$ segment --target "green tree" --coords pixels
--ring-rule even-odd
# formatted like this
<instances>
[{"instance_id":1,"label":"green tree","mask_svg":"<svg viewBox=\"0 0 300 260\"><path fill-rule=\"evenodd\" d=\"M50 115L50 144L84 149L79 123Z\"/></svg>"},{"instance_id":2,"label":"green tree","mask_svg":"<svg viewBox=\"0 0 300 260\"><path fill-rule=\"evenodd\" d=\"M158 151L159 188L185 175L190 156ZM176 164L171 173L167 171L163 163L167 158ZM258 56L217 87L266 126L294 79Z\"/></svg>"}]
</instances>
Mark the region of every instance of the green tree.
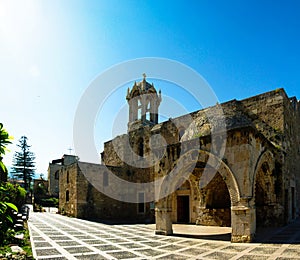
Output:
<instances>
[{"instance_id":1,"label":"green tree","mask_svg":"<svg viewBox=\"0 0 300 260\"><path fill-rule=\"evenodd\" d=\"M35 157L34 153L30 151L30 145L28 145L26 136L22 136L19 141L19 144L17 145L20 149L20 151L16 151L14 155L13 162L12 172L14 176L24 181L24 187L26 191L29 191L30 185L30 183L34 175L35 171Z\"/></svg>"}]
</instances>

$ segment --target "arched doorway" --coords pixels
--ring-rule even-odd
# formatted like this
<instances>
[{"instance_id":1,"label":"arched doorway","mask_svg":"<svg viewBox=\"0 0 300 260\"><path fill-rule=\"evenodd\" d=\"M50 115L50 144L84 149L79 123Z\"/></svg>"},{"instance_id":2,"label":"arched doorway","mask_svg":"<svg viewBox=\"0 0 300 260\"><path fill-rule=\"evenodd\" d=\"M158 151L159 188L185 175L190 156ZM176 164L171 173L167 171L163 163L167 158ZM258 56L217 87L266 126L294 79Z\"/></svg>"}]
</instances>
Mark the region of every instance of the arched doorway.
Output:
<instances>
[{"instance_id":1,"label":"arched doorway","mask_svg":"<svg viewBox=\"0 0 300 260\"><path fill-rule=\"evenodd\" d=\"M280 172L279 167L275 168L275 160L272 155L268 150L260 158L257 164L255 175L254 189L255 189L254 195L255 199L256 215L256 227L266 227L280 225L283 223L283 208L278 202L277 197L280 197L280 190L277 188L276 190L276 182L278 187L281 176Z\"/></svg>"},{"instance_id":2,"label":"arched doorway","mask_svg":"<svg viewBox=\"0 0 300 260\"><path fill-rule=\"evenodd\" d=\"M257 174L256 178L255 189L255 197L256 213L256 217L257 227L270 226L270 219L268 215L272 214L269 210L269 204L270 204L272 200L272 196L271 192L272 188L272 183L269 172L269 167L267 163L263 163Z\"/></svg>"}]
</instances>

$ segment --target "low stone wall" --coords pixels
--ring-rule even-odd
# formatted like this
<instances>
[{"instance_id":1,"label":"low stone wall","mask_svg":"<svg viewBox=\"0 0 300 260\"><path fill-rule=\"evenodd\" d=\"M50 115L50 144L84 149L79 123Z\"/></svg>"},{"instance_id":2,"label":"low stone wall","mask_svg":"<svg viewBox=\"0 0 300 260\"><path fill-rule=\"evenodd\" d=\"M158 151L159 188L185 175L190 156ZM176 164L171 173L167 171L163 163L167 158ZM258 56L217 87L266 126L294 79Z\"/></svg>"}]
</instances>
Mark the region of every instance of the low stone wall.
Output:
<instances>
[{"instance_id":1,"label":"low stone wall","mask_svg":"<svg viewBox=\"0 0 300 260\"><path fill-rule=\"evenodd\" d=\"M229 208L224 208L226 209L204 209L200 211L196 221L197 226L198 225L213 226L217 226L230 227L231 225L231 213Z\"/></svg>"}]
</instances>

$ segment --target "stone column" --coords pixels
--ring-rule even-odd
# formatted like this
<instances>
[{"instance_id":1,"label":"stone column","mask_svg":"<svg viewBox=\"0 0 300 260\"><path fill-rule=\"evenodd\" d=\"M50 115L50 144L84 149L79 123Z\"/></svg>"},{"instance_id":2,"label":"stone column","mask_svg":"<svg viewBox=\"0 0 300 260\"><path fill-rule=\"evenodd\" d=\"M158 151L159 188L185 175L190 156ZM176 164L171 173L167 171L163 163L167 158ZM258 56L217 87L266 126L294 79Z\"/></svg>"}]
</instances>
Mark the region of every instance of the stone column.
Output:
<instances>
[{"instance_id":1,"label":"stone column","mask_svg":"<svg viewBox=\"0 0 300 260\"><path fill-rule=\"evenodd\" d=\"M240 242L238 243L252 242L254 238L256 230L256 216L255 207L249 204L247 199L243 201L241 198L241 203L237 206L232 206L231 211L231 219L232 231L231 242Z\"/></svg>"},{"instance_id":2,"label":"stone column","mask_svg":"<svg viewBox=\"0 0 300 260\"><path fill-rule=\"evenodd\" d=\"M162 235L172 235L173 233L172 227L171 212L172 212L171 208L164 208L156 207L155 212L156 210L156 216L155 214L156 220L156 229L155 234Z\"/></svg>"}]
</instances>

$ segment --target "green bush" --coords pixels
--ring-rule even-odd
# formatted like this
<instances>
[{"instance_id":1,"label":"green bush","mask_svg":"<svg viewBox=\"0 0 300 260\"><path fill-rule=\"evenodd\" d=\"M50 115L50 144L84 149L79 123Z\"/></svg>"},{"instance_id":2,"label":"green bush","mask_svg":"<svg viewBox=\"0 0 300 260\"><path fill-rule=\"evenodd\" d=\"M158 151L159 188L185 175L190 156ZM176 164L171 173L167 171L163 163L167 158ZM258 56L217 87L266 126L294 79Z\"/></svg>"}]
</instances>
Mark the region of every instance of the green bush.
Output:
<instances>
[{"instance_id":1,"label":"green bush","mask_svg":"<svg viewBox=\"0 0 300 260\"><path fill-rule=\"evenodd\" d=\"M17 184L5 183L1 185L4 187L5 187L5 191L2 192L2 196L0 193L0 201L4 201L2 200L8 201L16 205L19 209L25 204L26 198L26 190Z\"/></svg>"},{"instance_id":2,"label":"green bush","mask_svg":"<svg viewBox=\"0 0 300 260\"><path fill-rule=\"evenodd\" d=\"M2 155L4 155L7 150L6 146L11 143L12 137L10 137L7 131L3 128L3 124L0 122L0 246L2 246L14 242L15 238L14 239L15 233L14 228L14 211L18 211L18 207L20 207L24 204L25 200L26 194L25 190L17 185L14 185L6 182L7 180L7 170L5 166L2 161Z\"/></svg>"},{"instance_id":3,"label":"green bush","mask_svg":"<svg viewBox=\"0 0 300 260\"><path fill-rule=\"evenodd\" d=\"M15 233L13 229L14 223L13 217L13 213L14 211L18 211L18 209L14 204L10 202L8 195L8 190L6 186L6 184L1 184L0 189L0 244L1 246L11 242L14 237Z\"/></svg>"},{"instance_id":4,"label":"green bush","mask_svg":"<svg viewBox=\"0 0 300 260\"><path fill-rule=\"evenodd\" d=\"M44 207L58 207L59 202L58 198L52 197L48 198L46 198L36 199L35 202L41 206Z\"/></svg>"},{"instance_id":5,"label":"green bush","mask_svg":"<svg viewBox=\"0 0 300 260\"><path fill-rule=\"evenodd\" d=\"M0 123L0 155L4 155L6 150L7 150L6 146L9 144L11 144L11 143L10 139L11 140L13 139L3 127L3 125L4 124Z\"/></svg>"}]
</instances>

